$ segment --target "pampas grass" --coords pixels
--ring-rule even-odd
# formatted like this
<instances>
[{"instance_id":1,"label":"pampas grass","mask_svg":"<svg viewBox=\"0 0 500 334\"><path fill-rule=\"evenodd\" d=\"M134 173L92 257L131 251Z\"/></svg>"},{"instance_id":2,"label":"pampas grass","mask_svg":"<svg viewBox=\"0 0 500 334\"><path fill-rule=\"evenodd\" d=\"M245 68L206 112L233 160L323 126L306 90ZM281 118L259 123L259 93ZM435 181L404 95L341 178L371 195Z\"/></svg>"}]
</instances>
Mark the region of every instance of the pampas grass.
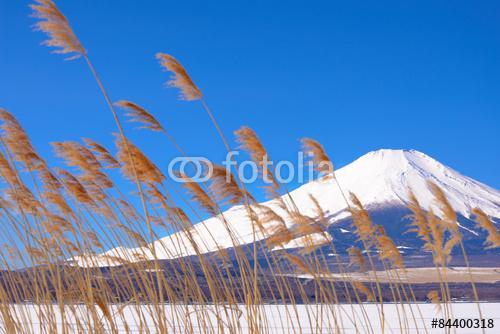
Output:
<instances>
[{"instance_id":1,"label":"pampas grass","mask_svg":"<svg viewBox=\"0 0 500 334\"><path fill-rule=\"evenodd\" d=\"M157 53L156 56L161 66L167 71L172 72L172 78L167 83L168 86L178 88L181 93L180 97L185 100L188 101L198 100L202 98L202 94L191 78L188 74L185 68L173 57L167 54L163 53Z\"/></svg>"},{"instance_id":2,"label":"pampas grass","mask_svg":"<svg viewBox=\"0 0 500 334\"><path fill-rule=\"evenodd\" d=\"M158 132L164 131L164 128L156 118L142 107L133 102L124 100L119 100L113 104L124 109L127 111L126 116L128 116L131 122L137 122L142 124L142 128L148 129L154 131L160 131Z\"/></svg>"},{"instance_id":3,"label":"pampas grass","mask_svg":"<svg viewBox=\"0 0 500 334\"><path fill-rule=\"evenodd\" d=\"M487 232L487 237L485 243L486 249L492 248L496 248L500 247L500 234L497 229L489 218L480 208L475 208L471 211L476 215L475 221L476 220L479 226Z\"/></svg>"},{"instance_id":4,"label":"pampas grass","mask_svg":"<svg viewBox=\"0 0 500 334\"><path fill-rule=\"evenodd\" d=\"M39 19L35 26L39 30L45 32L50 38L44 42L45 45L56 48L55 53L66 54L74 54L66 59L74 59L86 54L87 53L74 33L68 21L52 0L37 0L36 3L30 6L32 8L34 17Z\"/></svg>"},{"instance_id":5,"label":"pampas grass","mask_svg":"<svg viewBox=\"0 0 500 334\"><path fill-rule=\"evenodd\" d=\"M435 290L431 290L427 295L427 296L431 301L432 303L436 305L437 312L441 312L441 303L439 295L439 292Z\"/></svg>"},{"instance_id":6,"label":"pampas grass","mask_svg":"<svg viewBox=\"0 0 500 334\"><path fill-rule=\"evenodd\" d=\"M303 147L303 152L312 157L312 161L316 170L320 172L327 173L331 173L334 171L333 164L320 143L312 139L308 138L302 138L301 140Z\"/></svg>"}]
</instances>

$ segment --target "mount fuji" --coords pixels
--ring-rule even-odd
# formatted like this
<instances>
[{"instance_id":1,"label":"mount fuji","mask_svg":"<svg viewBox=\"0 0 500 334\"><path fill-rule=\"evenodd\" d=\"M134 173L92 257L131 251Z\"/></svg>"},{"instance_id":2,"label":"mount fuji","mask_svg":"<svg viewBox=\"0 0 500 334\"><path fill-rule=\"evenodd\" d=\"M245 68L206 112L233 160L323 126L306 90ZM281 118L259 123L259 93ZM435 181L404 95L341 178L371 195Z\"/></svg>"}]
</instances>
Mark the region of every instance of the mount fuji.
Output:
<instances>
[{"instance_id":1,"label":"mount fuji","mask_svg":"<svg viewBox=\"0 0 500 334\"><path fill-rule=\"evenodd\" d=\"M478 207L490 216L495 223L500 223L500 191L465 176L423 153L413 150L402 150L382 149L367 153L348 165L336 171L336 177L344 192L352 192L359 198L375 223L382 225L401 251L406 254L418 254L421 250L421 243L414 234L406 233L408 226L409 189L411 189L424 209L431 208L439 214L434 197L427 185L430 180L442 189L458 216L458 223L469 252L478 254L484 252L483 244L485 235L472 220L472 209ZM351 224L349 211L340 191L332 177L324 177L301 186L290 192L290 196L283 196L283 200L287 203L292 199L301 214L313 217L317 215L311 195L315 197L328 219L328 232L340 253L355 243L356 239ZM199 252L206 253L233 246L233 242L220 216L215 216L194 225L192 234ZM255 233L244 206L235 206L222 213L240 244L250 244L254 241L264 240L266 236L259 232ZM196 254L187 236L181 231L153 242L158 259L172 259ZM139 261L135 254L141 254L140 260L153 258L149 247L131 248L117 247L97 256L91 261L101 266L117 265L108 258L119 257L131 261ZM260 203L271 208L284 219L289 228L293 228L293 222L279 206L276 200ZM300 249L304 244L302 238L296 238L283 247L290 249ZM72 258L77 264L85 266L87 260L83 257ZM320 234L311 236L319 241L326 236Z\"/></svg>"}]
</instances>

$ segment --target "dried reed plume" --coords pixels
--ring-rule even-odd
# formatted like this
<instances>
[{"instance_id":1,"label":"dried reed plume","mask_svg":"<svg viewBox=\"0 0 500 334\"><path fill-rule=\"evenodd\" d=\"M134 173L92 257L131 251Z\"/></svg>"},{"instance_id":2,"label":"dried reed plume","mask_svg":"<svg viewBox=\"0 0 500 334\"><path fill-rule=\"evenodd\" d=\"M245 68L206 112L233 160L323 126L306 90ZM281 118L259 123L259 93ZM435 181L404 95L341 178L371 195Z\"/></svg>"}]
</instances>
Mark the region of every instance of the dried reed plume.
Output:
<instances>
[{"instance_id":1,"label":"dried reed plume","mask_svg":"<svg viewBox=\"0 0 500 334\"><path fill-rule=\"evenodd\" d=\"M427 297L432 303L436 305L436 309L438 313L441 312L441 301L439 296L439 292L435 290L431 290L427 295Z\"/></svg>"},{"instance_id":2,"label":"dried reed plume","mask_svg":"<svg viewBox=\"0 0 500 334\"><path fill-rule=\"evenodd\" d=\"M208 213L212 215L218 215L218 208L217 204L205 190L196 182L192 180L185 175L180 173L176 173L176 176L182 180L182 186L187 190L191 197L191 200L197 203Z\"/></svg>"},{"instance_id":3,"label":"dried reed plume","mask_svg":"<svg viewBox=\"0 0 500 334\"><path fill-rule=\"evenodd\" d=\"M161 183L164 177L160 171L152 161L138 148L127 139L123 140L121 136L117 136L116 145L118 149L117 160L122 163L121 170L124 176L133 182L137 178L140 182L147 183Z\"/></svg>"},{"instance_id":4,"label":"dried reed plume","mask_svg":"<svg viewBox=\"0 0 500 334\"><path fill-rule=\"evenodd\" d=\"M268 206L257 203L252 205L257 209L257 213L256 217L251 221L257 225L260 231L263 235L268 237L266 240L266 245L271 248L277 246L283 246L281 245L293 239L293 235L286 225L285 220L272 209Z\"/></svg>"},{"instance_id":5,"label":"dried reed plume","mask_svg":"<svg viewBox=\"0 0 500 334\"><path fill-rule=\"evenodd\" d=\"M0 153L0 174L6 183L10 184L11 185L16 185L19 183L19 179L17 174L15 170L14 170L9 162L1 152Z\"/></svg>"},{"instance_id":6,"label":"dried reed plume","mask_svg":"<svg viewBox=\"0 0 500 334\"><path fill-rule=\"evenodd\" d=\"M56 152L56 155L64 159L67 165L77 167L83 172L82 180L93 182L104 188L113 188L113 183L101 170L102 166L93 153L81 144L74 142L56 142L52 144Z\"/></svg>"},{"instance_id":7,"label":"dried reed plume","mask_svg":"<svg viewBox=\"0 0 500 334\"><path fill-rule=\"evenodd\" d=\"M210 178L211 182L210 186L210 190L215 197L218 201L225 202L232 205L242 203L245 196L245 191L240 188L233 174L223 166L213 164L212 170L212 174Z\"/></svg>"},{"instance_id":8,"label":"dried reed plume","mask_svg":"<svg viewBox=\"0 0 500 334\"><path fill-rule=\"evenodd\" d=\"M257 203L253 205L256 206L259 210L259 219L263 225L267 225L269 224L285 226L286 227L285 221L282 216L281 216L268 206Z\"/></svg>"},{"instance_id":9,"label":"dried reed plume","mask_svg":"<svg viewBox=\"0 0 500 334\"><path fill-rule=\"evenodd\" d=\"M40 157L35 151L27 134L14 116L4 109L0 108L0 119L4 123L1 125L3 142L14 156L15 160L24 164L30 171L41 169L44 163Z\"/></svg>"},{"instance_id":10,"label":"dried reed plume","mask_svg":"<svg viewBox=\"0 0 500 334\"><path fill-rule=\"evenodd\" d=\"M355 228L355 232L358 236L360 240L364 242L368 245L372 245L373 241L374 234L376 230L369 216L368 211L364 208L362 204L355 194L351 193L351 200L354 205L349 208L352 218L353 224Z\"/></svg>"},{"instance_id":11,"label":"dried reed plume","mask_svg":"<svg viewBox=\"0 0 500 334\"><path fill-rule=\"evenodd\" d=\"M306 243L304 248L301 252L302 255L311 253L319 248L333 243L333 239L327 231L328 225L328 220L325 213L316 197L311 194L308 195L312 202L313 202L316 216L313 220L313 225L314 227L310 229L310 234L314 233L318 233L322 237L320 241L314 240L306 235Z\"/></svg>"},{"instance_id":12,"label":"dried reed plume","mask_svg":"<svg viewBox=\"0 0 500 334\"><path fill-rule=\"evenodd\" d=\"M97 159L101 164L105 168L119 168L120 166L119 162L117 161L105 147L98 143L92 140L87 138L83 138L83 140L89 149L93 152Z\"/></svg>"},{"instance_id":13,"label":"dried reed plume","mask_svg":"<svg viewBox=\"0 0 500 334\"><path fill-rule=\"evenodd\" d=\"M57 192L62 186L60 182L57 178L55 174L50 170L48 168L43 168L38 171L38 177L43 185L43 186L46 191Z\"/></svg>"},{"instance_id":14,"label":"dried reed plume","mask_svg":"<svg viewBox=\"0 0 500 334\"><path fill-rule=\"evenodd\" d=\"M443 221L447 230L454 234L457 239L461 238L459 231L459 227L457 223L457 216L455 211L452 207L442 189L438 185L431 181L428 181L428 185L430 188L443 215Z\"/></svg>"},{"instance_id":15,"label":"dried reed plume","mask_svg":"<svg viewBox=\"0 0 500 334\"><path fill-rule=\"evenodd\" d=\"M445 234L444 223L436 216L430 207L427 217L428 222L431 233L432 239L432 245L433 259L436 265L444 266L448 263L451 258L451 250L450 246L445 249Z\"/></svg>"},{"instance_id":16,"label":"dried reed plume","mask_svg":"<svg viewBox=\"0 0 500 334\"><path fill-rule=\"evenodd\" d=\"M41 224L46 230L49 234L54 235L59 238L61 238L64 232L74 232L75 230L71 223L63 217L48 212L45 218Z\"/></svg>"},{"instance_id":17,"label":"dried reed plume","mask_svg":"<svg viewBox=\"0 0 500 334\"><path fill-rule=\"evenodd\" d=\"M25 213L31 214L35 215L35 214L39 213L41 207L42 207L39 201L32 192L32 191L23 184L20 184L14 188L9 189L5 190L5 192L9 199L13 202Z\"/></svg>"},{"instance_id":18,"label":"dried reed plume","mask_svg":"<svg viewBox=\"0 0 500 334\"><path fill-rule=\"evenodd\" d=\"M320 143L312 139L308 138L302 138L301 140L304 153L310 156L314 165L315 169L320 172L328 174L333 173L334 169L333 164Z\"/></svg>"},{"instance_id":19,"label":"dried reed plume","mask_svg":"<svg viewBox=\"0 0 500 334\"><path fill-rule=\"evenodd\" d=\"M36 0L36 4L30 5L33 11L33 17L40 19L35 25L36 29L42 31L48 35L49 39L44 42L45 45L57 48L53 53L68 54L72 54L74 55L66 59L74 59L86 54L86 51L74 33L66 17L59 10L52 0Z\"/></svg>"},{"instance_id":20,"label":"dried reed plume","mask_svg":"<svg viewBox=\"0 0 500 334\"><path fill-rule=\"evenodd\" d=\"M179 88L181 92L181 98L188 101L197 100L202 99L202 93L194 83L182 65L173 57L167 54L163 53L157 53L156 57L159 61L161 66L167 71L169 71L173 73L171 80L167 82L167 86Z\"/></svg>"},{"instance_id":21,"label":"dried reed plume","mask_svg":"<svg viewBox=\"0 0 500 334\"><path fill-rule=\"evenodd\" d=\"M309 266L298 256L291 254L287 253L283 253L284 257L294 265L301 271L305 273L313 274L313 272Z\"/></svg>"},{"instance_id":22,"label":"dried reed plume","mask_svg":"<svg viewBox=\"0 0 500 334\"><path fill-rule=\"evenodd\" d=\"M69 216L74 216L74 213L72 209L69 205L66 200L61 193L57 191L55 192L53 192L47 191L43 193L43 198L49 203L53 205L58 209L61 214Z\"/></svg>"},{"instance_id":23,"label":"dried reed plume","mask_svg":"<svg viewBox=\"0 0 500 334\"><path fill-rule=\"evenodd\" d=\"M318 223L322 225L323 229L326 229L329 225L325 212L321 206L317 198L311 194L309 194L309 199L313 202L315 211L317 217L316 219Z\"/></svg>"},{"instance_id":24,"label":"dried reed plume","mask_svg":"<svg viewBox=\"0 0 500 334\"><path fill-rule=\"evenodd\" d=\"M69 194L75 198L78 202L90 205L95 205L94 201L87 190L81 182L75 176L68 172L64 170L58 170L59 177L65 186L65 188Z\"/></svg>"},{"instance_id":25,"label":"dried reed plume","mask_svg":"<svg viewBox=\"0 0 500 334\"><path fill-rule=\"evenodd\" d=\"M234 132L236 136L237 142L241 145L239 146L250 154L252 160L262 167L264 161L268 159L267 151L266 150L254 131L248 127L244 126Z\"/></svg>"},{"instance_id":26,"label":"dried reed plume","mask_svg":"<svg viewBox=\"0 0 500 334\"><path fill-rule=\"evenodd\" d=\"M361 250L355 247L352 247L348 248L349 261L349 265L351 266L356 265L358 266L360 272L366 272L366 262Z\"/></svg>"},{"instance_id":27,"label":"dried reed plume","mask_svg":"<svg viewBox=\"0 0 500 334\"><path fill-rule=\"evenodd\" d=\"M416 232L418 237L424 242L424 249L431 251L433 250L431 237L431 233L426 217L425 212L422 210L420 205L413 192L410 189L409 193L409 197L410 201L408 207L412 211L410 227L407 232Z\"/></svg>"},{"instance_id":28,"label":"dried reed plume","mask_svg":"<svg viewBox=\"0 0 500 334\"><path fill-rule=\"evenodd\" d=\"M269 248L273 248L279 246L283 246L289 242L294 239L294 235L286 226L280 225L279 225L271 227L267 229L267 231L270 236L266 239L266 244Z\"/></svg>"},{"instance_id":29,"label":"dried reed plume","mask_svg":"<svg viewBox=\"0 0 500 334\"><path fill-rule=\"evenodd\" d=\"M315 219L297 212L291 211L289 213L290 217L295 224L293 227L293 231L294 239L300 238L304 241L303 248L300 254L308 254L313 252L317 249L331 242L331 237L327 234L321 223L315 221ZM319 238L320 235L321 238L317 240L316 236Z\"/></svg>"},{"instance_id":30,"label":"dried reed plume","mask_svg":"<svg viewBox=\"0 0 500 334\"><path fill-rule=\"evenodd\" d=\"M164 131L164 129L157 119L142 107L132 102L125 100L121 100L114 103L114 105L122 108L127 111L126 116L129 117L131 122L135 122L143 124L142 128L149 129L153 131Z\"/></svg>"},{"instance_id":31,"label":"dried reed plume","mask_svg":"<svg viewBox=\"0 0 500 334\"><path fill-rule=\"evenodd\" d=\"M141 234L135 231L124 225L118 225L119 228L123 230L130 239L136 242L139 246L144 247L145 247L149 244L147 242Z\"/></svg>"},{"instance_id":32,"label":"dried reed plume","mask_svg":"<svg viewBox=\"0 0 500 334\"><path fill-rule=\"evenodd\" d=\"M460 231L456 213L449 202L443 190L430 180L427 184L430 186L431 190L435 197L443 215L442 223L452 236L446 242L444 246L444 255L450 259L453 248L457 245L459 245L462 253L465 265L466 266L470 282L472 288L478 311L480 317L482 317L482 312L479 303L479 297L472 273L470 268L470 264L462 238Z\"/></svg>"},{"instance_id":33,"label":"dried reed plume","mask_svg":"<svg viewBox=\"0 0 500 334\"><path fill-rule=\"evenodd\" d=\"M500 247L500 234L497 229L493 222L489 219L488 215L478 208L473 208L472 213L476 216L475 219L479 226L483 229L488 233L485 243L486 248L496 248Z\"/></svg>"},{"instance_id":34,"label":"dried reed plume","mask_svg":"<svg viewBox=\"0 0 500 334\"><path fill-rule=\"evenodd\" d=\"M356 290L360 292L366 296L366 301L369 302L374 302L376 301L375 297L368 287L366 285L359 281L354 280L353 282L352 280L352 284Z\"/></svg>"},{"instance_id":35,"label":"dried reed plume","mask_svg":"<svg viewBox=\"0 0 500 334\"><path fill-rule=\"evenodd\" d=\"M247 152L258 167L258 172L262 175L264 183L266 183L263 188L268 198L276 199L280 202L279 204L284 210L289 211L280 194L280 185L274 176L273 171L269 168L270 166L268 153L255 132L250 128L244 126L234 132L236 136L236 140L240 144L239 148L243 149ZM286 188L286 186L283 186L293 206L296 207L293 199Z\"/></svg>"},{"instance_id":36,"label":"dried reed plume","mask_svg":"<svg viewBox=\"0 0 500 334\"><path fill-rule=\"evenodd\" d=\"M99 249L103 249L103 245L100 241L96 233L92 231L83 231L84 234L87 239L91 241L93 246Z\"/></svg>"},{"instance_id":37,"label":"dried reed plume","mask_svg":"<svg viewBox=\"0 0 500 334\"><path fill-rule=\"evenodd\" d=\"M404 268L403 258L400 252L397 248L392 239L383 233L379 233L377 236L377 247L379 251L379 255L380 259L385 260L389 260L395 268Z\"/></svg>"},{"instance_id":38,"label":"dried reed plume","mask_svg":"<svg viewBox=\"0 0 500 334\"><path fill-rule=\"evenodd\" d=\"M175 226L180 224L180 227L184 230L189 230L193 228L193 223L183 209L178 207L169 207L168 210L168 216L167 218L173 226Z\"/></svg>"}]
</instances>

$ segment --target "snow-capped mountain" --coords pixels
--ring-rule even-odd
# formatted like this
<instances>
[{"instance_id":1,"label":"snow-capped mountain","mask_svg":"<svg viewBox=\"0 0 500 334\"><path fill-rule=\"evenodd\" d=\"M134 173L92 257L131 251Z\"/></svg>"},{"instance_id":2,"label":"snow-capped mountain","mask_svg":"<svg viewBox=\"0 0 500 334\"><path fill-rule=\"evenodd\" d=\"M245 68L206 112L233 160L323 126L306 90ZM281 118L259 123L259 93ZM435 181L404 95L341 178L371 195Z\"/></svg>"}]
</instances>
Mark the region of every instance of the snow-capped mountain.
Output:
<instances>
[{"instance_id":1,"label":"snow-capped mountain","mask_svg":"<svg viewBox=\"0 0 500 334\"><path fill-rule=\"evenodd\" d=\"M336 171L336 177L344 192L353 192L373 216L375 222L383 225L401 249L412 248L402 236L407 227L403 219L408 212L406 208L408 204L408 189L412 190L423 208L432 208L439 212L435 207L434 198L427 185L427 181L433 181L442 189L459 216L459 223L465 236L478 237L481 233L470 220L472 208L479 207L494 219L500 218L500 191L492 188L459 173L423 153L413 150L398 150L382 149L368 153L346 166ZM344 237L348 244L353 240L346 203L332 177L325 177L302 186L289 193L293 201L303 215L316 217L316 209L310 195L315 197L326 214L330 224L329 233L341 244ZM193 235L200 252L204 253L234 246L233 242L220 216L210 218L195 225ZM236 206L224 212L223 215L240 244L247 244L266 237L257 231L254 237L254 230L244 207ZM177 233L153 242L158 259L168 259L196 254L187 237L182 233ZM117 248L102 254L125 258L129 261L136 260L134 254L139 253L148 258L153 258L148 248L131 249ZM279 206L275 200L262 203L271 208L284 218L288 226L292 228L293 222ZM285 248L301 247L303 239L299 238L288 243ZM113 265L107 257L102 257L96 262L100 265ZM313 239L320 241L325 236L313 235ZM77 258L79 264L85 265L84 260ZM285 202L290 203L290 198L284 195Z\"/></svg>"}]
</instances>

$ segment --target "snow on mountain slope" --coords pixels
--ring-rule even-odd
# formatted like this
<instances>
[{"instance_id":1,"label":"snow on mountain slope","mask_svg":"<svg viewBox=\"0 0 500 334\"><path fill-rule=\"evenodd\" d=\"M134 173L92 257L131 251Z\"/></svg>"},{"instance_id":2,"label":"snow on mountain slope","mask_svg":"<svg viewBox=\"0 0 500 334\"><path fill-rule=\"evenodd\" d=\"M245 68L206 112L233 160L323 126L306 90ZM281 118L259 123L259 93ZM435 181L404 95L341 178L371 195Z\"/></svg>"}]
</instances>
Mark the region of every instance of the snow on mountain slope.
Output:
<instances>
[{"instance_id":1,"label":"snow on mountain slope","mask_svg":"<svg viewBox=\"0 0 500 334\"><path fill-rule=\"evenodd\" d=\"M465 217L469 217L472 208L478 207L493 217L500 217L500 191L496 190L463 175L420 152L412 150L393 150L384 149L368 153L336 172L337 179L344 190L355 193L366 207L396 202L404 205L408 204L408 189L412 189L423 208L427 208L433 205L434 198L427 186L427 181L433 181L443 190L454 209ZM334 213L346 209L345 204L336 188L329 183L312 182L301 187L292 193L298 202L306 201L307 193L313 193L318 199L324 208Z\"/></svg>"},{"instance_id":2,"label":"snow on mountain slope","mask_svg":"<svg viewBox=\"0 0 500 334\"><path fill-rule=\"evenodd\" d=\"M433 181L443 190L454 209L465 217L471 217L471 208L478 207L494 218L500 218L500 191L494 189L461 174L420 152L412 150L396 150L382 149L366 154L350 164L336 171L337 180L346 193L351 192L355 193L366 208L396 205L404 206L408 205L408 189L412 189L423 208L434 207L434 199L427 185L427 181ZM330 223L348 216L347 207L341 193L331 177L327 177L306 184L289 193L301 213L312 217L316 217L315 208L309 195L313 195L330 218ZM221 217L213 217L195 225L193 235L201 253L232 247L233 243ZM177 233L153 242L159 260L197 254L184 233ZM251 243L254 239L253 229L244 207L236 206L222 213L240 244ZM111 250L92 260L94 265L112 265L116 263L105 256L126 258L129 262L137 260L136 252L148 258L154 258L148 248L129 249L118 248ZM262 204L270 207L285 218L287 225L292 226L292 222L273 200ZM286 248L301 246L303 240L293 240ZM81 265L86 265L87 260L80 258L73 259ZM313 239L320 243L324 238L320 235L313 235ZM255 240L262 240L264 236L256 231ZM285 202L289 203L289 197L283 196Z\"/></svg>"}]
</instances>

